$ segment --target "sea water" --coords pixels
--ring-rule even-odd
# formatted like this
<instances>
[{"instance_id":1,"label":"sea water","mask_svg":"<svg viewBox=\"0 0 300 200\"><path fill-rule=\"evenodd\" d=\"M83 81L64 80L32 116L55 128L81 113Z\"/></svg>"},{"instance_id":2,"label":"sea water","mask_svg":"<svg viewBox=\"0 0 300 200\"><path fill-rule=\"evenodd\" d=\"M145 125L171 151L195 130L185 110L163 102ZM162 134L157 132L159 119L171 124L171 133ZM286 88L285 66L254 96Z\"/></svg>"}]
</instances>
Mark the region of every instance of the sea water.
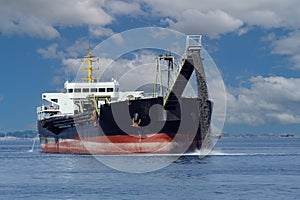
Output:
<instances>
[{"instance_id":1,"label":"sea water","mask_svg":"<svg viewBox=\"0 0 300 200\"><path fill-rule=\"evenodd\" d=\"M29 140L10 140L0 141L0 199L220 199L224 200L241 199L299 199L300 195L300 138L221 138L211 155L201 159L195 154L183 156L167 167L153 172L135 174L122 172L110 168L102 164L92 156L88 155L46 154L40 152L39 142L32 149L33 141Z\"/></svg>"}]
</instances>

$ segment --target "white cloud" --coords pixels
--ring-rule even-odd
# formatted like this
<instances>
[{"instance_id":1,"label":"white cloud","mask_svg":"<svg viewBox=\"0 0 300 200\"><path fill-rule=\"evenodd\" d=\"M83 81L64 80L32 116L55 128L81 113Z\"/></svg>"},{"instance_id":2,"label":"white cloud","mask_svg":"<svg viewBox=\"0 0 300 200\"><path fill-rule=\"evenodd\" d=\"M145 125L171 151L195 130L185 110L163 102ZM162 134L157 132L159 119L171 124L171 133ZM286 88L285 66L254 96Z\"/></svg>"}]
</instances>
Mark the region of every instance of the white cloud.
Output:
<instances>
[{"instance_id":1,"label":"white cloud","mask_svg":"<svg viewBox=\"0 0 300 200\"><path fill-rule=\"evenodd\" d=\"M267 28L277 27L284 26L284 25L280 16L277 15L280 14L276 12L276 10L261 9L257 8L258 9L250 10L239 17L241 19L250 25L256 25L261 26Z\"/></svg>"},{"instance_id":2,"label":"white cloud","mask_svg":"<svg viewBox=\"0 0 300 200\"><path fill-rule=\"evenodd\" d=\"M43 21L37 17L27 16L3 16L3 14L0 14L0 28L0 33L7 35L14 34L26 34L32 37L38 37L46 39L55 38L59 37L59 32L51 25L50 24ZM0 7L0 13L1 13L3 7Z\"/></svg>"},{"instance_id":3,"label":"white cloud","mask_svg":"<svg viewBox=\"0 0 300 200\"><path fill-rule=\"evenodd\" d=\"M273 48L273 53L283 55L291 55L295 53L295 52L299 52L300 46L300 31L295 31L279 39L274 41L273 43L274 49Z\"/></svg>"},{"instance_id":4,"label":"white cloud","mask_svg":"<svg viewBox=\"0 0 300 200\"><path fill-rule=\"evenodd\" d=\"M231 0L230 3L217 0L204 0L200 1L196 0L187 0L183 1L179 0L144 0L143 3L148 10L147 11L150 16L161 17L161 21L165 23L170 27L188 34L203 34L214 38L226 33L235 32L239 36L244 34L254 27L260 27L266 30L275 30L276 27L292 33L285 37L281 38L272 44L274 48L273 53L280 55L286 55L293 65L293 69L300 69L300 57L299 53L300 47L299 43L300 39L299 33L300 25L300 14L299 9L300 5L300 1L292 0L288 0L284 1L280 0L253 0L249 1L243 0ZM265 42L271 42L275 35L269 34L268 37L263 38Z\"/></svg>"},{"instance_id":5,"label":"white cloud","mask_svg":"<svg viewBox=\"0 0 300 200\"><path fill-rule=\"evenodd\" d=\"M99 78L103 81L107 81L113 78L120 81L120 89L125 90L135 89L139 81L149 81L153 83L155 76L155 71L156 67L155 56L156 56L153 52L147 51L143 51L132 54L133 58L129 59L125 58L121 58L116 60L100 58L98 66L100 67L100 71L95 71L95 76Z\"/></svg>"},{"instance_id":6,"label":"white cloud","mask_svg":"<svg viewBox=\"0 0 300 200\"><path fill-rule=\"evenodd\" d=\"M58 45L57 43L53 43L55 44L50 44L52 45L48 46L48 48L44 49L41 48L37 49L37 54L38 52L41 56L42 55L43 58L48 58L46 59L53 58L58 58L59 56L57 51Z\"/></svg>"},{"instance_id":7,"label":"white cloud","mask_svg":"<svg viewBox=\"0 0 300 200\"><path fill-rule=\"evenodd\" d=\"M111 29L102 27L103 26L90 26L89 29L90 34L94 37L110 36L114 34L114 33Z\"/></svg>"},{"instance_id":8,"label":"white cloud","mask_svg":"<svg viewBox=\"0 0 300 200\"><path fill-rule=\"evenodd\" d=\"M143 3L149 7L151 16L159 16L167 20L167 23L169 23L170 27L175 28L182 31L185 27L185 33L191 33L187 31L199 31L213 37L216 35L237 31L241 33L238 29L243 28L242 32L248 30L241 26L243 25L250 26L260 26L267 29L270 28L281 28L296 29L300 28L300 14L298 10L300 3L299 1L291 0L284 1L278 0L254 0L250 1L232 0L228 3L217 0L205 0L201 1L195 0L188 0L184 1L178 0L144 0Z\"/></svg>"},{"instance_id":9,"label":"white cloud","mask_svg":"<svg viewBox=\"0 0 300 200\"><path fill-rule=\"evenodd\" d=\"M113 41L114 43L115 41L115 44L120 46L124 44L125 41L121 34L118 33L111 36L111 37Z\"/></svg>"},{"instance_id":10,"label":"white cloud","mask_svg":"<svg viewBox=\"0 0 300 200\"><path fill-rule=\"evenodd\" d=\"M68 57L74 58L84 55L82 54L86 54L89 47L94 46L85 38L78 38L74 43L69 46L62 47L60 46L56 43L50 44L48 47L44 48L38 48L37 51L43 58L51 59L52 58L57 58L64 59Z\"/></svg>"},{"instance_id":11,"label":"white cloud","mask_svg":"<svg viewBox=\"0 0 300 200\"><path fill-rule=\"evenodd\" d=\"M273 41L272 44L273 49L272 52L274 54L280 55L284 55L289 56L289 60L293 63L293 68L298 69L300 69L300 54L299 56L300 48L300 31L298 30L288 34L287 36L284 36L278 39Z\"/></svg>"},{"instance_id":12,"label":"white cloud","mask_svg":"<svg viewBox=\"0 0 300 200\"><path fill-rule=\"evenodd\" d=\"M102 1L91 0L91 1L74 0L72 1L58 0L54 2L52 1L42 1L28 0L26 1L10 0L1 3L0 12L0 32L4 34L25 34L31 36L35 36L50 39L58 37L60 35L56 27L73 26L78 26L87 24L90 25L105 25L111 23L113 19L113 17L107 14L102 7L104 5Z\"/></svg>"},{"instance_id":13,"label":"white cloud","mask_svg":"<svg viewBox=\"0 0 300 200\"><path fill-rule=\"evenodd\" d=\"M272 121L277 123L288 124L299 124L300 122L300 117L299 115L295 115L291 113L268 113L267 116Z\"/></svg>"},{"instance_id":14,"label":"white cloud","mask_svg":"<svg viewBox=\"0 0 300 200\"><path fill-rule=\"evenodd\" d=\"M229 3L225 3L217 0L206 0L202 1L194 0L188 0L184 1L178 0L150 0L138 1L134 0L124 1L71 0L73 1L58 0L54 2L49 0L40 1L30 0L23 1L13 0L2 1L0 9L0 32L4 34L23 34L51 39L61 36L57 28L86 25L90 26L91 35L96 35L107 36L111 34L110 30L104 27L112 23L117 17L125 15L131 17L159 17L171 27L186 33L204 33L211 37L214 37L231 32L236 32L239 34L243 34L248 31L248 26L260 26L264 28L286 28L292 30L300 29L300 14L298 10L300 3L299 1L291 0L284 1L278 0L257 0L249 1L233 0Z\"/></svg>"},{"instance_id":15,"label":"white cloud","mask_svg":"<svg viewBox=\"0 0 300 200\"><path fill-rule=\"evenodd\" d=\"M65 73L69 75L73 75L77 74L77 73L80 68L81 63L81 59L77 59L67 58L69 59L64 59L62 60L62 64L64 68Z\"/></svg>"},{"instance_id":16,"label":"white cloud","mask_svg":"<svg viewBox=\"0 0 300 200\"><path fill-rule=\"evenodd\" d=\"M156 54L150 51L144 50L140 52L136 52L131 55L134 58L120 58L116 60L113 60L109 58L100 58L99 62L95 62L92 66L96 68L99 67L99 70L94 71L94 77L100 79L100 81L109 81L113 78L120 81L120 89L125 90L133 90L140 86L139 83L140 82L154 83L155 79L156 71L156 59L155 61ZM65 73L72 77L76 78L78 80L86 76L86 72L82 70L86 65L81 63L81 59L63 59L62 65L63 65ZM58 80L60 79L54 78ZM166 80L163 81L166 82Z\"/></svg>"},{"instance_id":17,"label":"white cloud","mask_svg":"<svg viewBox=\"0 0 300 200\"><path fill-rule=\"evenodd\" d=\"M276 39L276 36L274 32L270 33L267 35L261 38L261 41L268 42L272 41Z\"/></svg>"},{"instance_id":18,"label":"white cloud","mask_svg":"<svg viewBox=\"0 0 300 200\"><path fill-rule=\"evenodd\" d=\"M106 6L107 8L110 12L111 13L115 15L133 15L142 14L143 12L139 3L137 2L118 1L117 1L116 0L112 1L108 1L106 2Z\"/></svg>"},{"instance_id":19,"label":"white cloud","mask_svg":"<svg viewBox=\"0 0 300 200\"><path fill-rule=\"evenodd\" d=\"M238 36L239 36L246 34L250 29L251 31L252 27L247 26L249 27L243 27L238 30Z\"/></svg>"},{"instance_id":20,"label":"white cloud","mask_svg":"<svg viewBox=\"0 0 300 200\"><path fill-rule=\"evenodd\" d=\"M201 33L207 35L211 37L216 37L221 34L231 32L239 29L244 23L240 20L234 18L227 13L221 10L211 10L206 13L200 11L195 9L189 9L183 11L181 15L175 21L171 19L167 18L166 21L169 24L170 28L189 34L197 34Z\"/></svg>"},{"instance_id":21,"label":"white cloud","mask_svg":"<svg viewBox=\"0 0 300 200\"><path fill-rule=\"evenodd\" d=\"M250 79L250 88L244 88L230 89L227 95L227 103L228 107L227 120L228 123L239 123L253 125L260 125L270 123L276 123L287 124L300 123L300 91L299 87L300 83L300 78L287 78L278 76L268 77L257 76Z\"/></svg>"},{"instance_id":22,"label":"white cloud","mask_svg":"<svg viewBox=\"0 0 300 200\"><path fill-rule=\"evenodd\" d=\"M63 55L64 53L64 58L70 57L73 58L79 57L86 54L88 49L89 48L93 49L91 48L95 45L89 41L88 38L78 38L73 44L69 46L64 48L65 49Z\"/></svg>"}]
</instances>

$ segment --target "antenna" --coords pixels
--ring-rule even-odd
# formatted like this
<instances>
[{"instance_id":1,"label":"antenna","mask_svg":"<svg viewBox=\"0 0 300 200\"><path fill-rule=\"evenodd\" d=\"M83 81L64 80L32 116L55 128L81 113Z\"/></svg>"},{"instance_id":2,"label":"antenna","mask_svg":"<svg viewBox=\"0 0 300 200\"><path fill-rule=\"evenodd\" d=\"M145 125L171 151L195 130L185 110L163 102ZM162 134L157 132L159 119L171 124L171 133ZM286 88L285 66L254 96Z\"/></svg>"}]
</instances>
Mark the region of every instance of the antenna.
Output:
<instances>
[{"instance_id":1,"label":"antenna","mask_svg":"<svg viewBox=\"0 0 300 200\"><path fill-rule=\"evenodd\" d=\"M93 71L98 70L99 70L99 67L95 68L92 67L93 62L99 62L99 61L98 57L97 59L91 59L95 57L96 56L93 56L89 46L88 50L88 54L85 56L83 57L85 58L80 61L82 62L86 62L88 63L88 67L87 68L83 68L83 70L87 71L88 76L85 78L82 79L86 81L89 83L95 82L99 79L97 78L93 78Z\"/></svg>"}]
</instances>

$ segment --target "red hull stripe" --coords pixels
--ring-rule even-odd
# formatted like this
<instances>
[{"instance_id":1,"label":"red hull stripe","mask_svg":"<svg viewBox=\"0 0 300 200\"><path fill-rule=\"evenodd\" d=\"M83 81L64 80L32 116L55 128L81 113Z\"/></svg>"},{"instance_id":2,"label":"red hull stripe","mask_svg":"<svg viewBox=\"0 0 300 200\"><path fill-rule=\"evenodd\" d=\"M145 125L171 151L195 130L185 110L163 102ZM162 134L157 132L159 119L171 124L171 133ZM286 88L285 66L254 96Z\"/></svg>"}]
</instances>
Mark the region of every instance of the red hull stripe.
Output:
<instances>
[{"instance_id":1,"label":"red hull stripe","mask_svg":"<svg viewBox=\"0 0 300 200\"><path fill-rule=\"evenodd\" d=\"M56 143L52 143L42 144L42 152L53 153L61 153L84 154L121 154L144 153L171 153L173 148L177 144L166 134L152 134L154 135L140 136L100 136L91 138L83 139L69 139L61 140Z\"/></svg>"},{"instance_id":2,"label":"red hull stripe","mask_svg":"<svg viewBox=\"0 0 300 200\"><path fill-rule=\"evenodd\" d=\"M117 135L119 136L101 136L86 138L80 138L80 140L88 141L92 142L105 143L142 143L161 142L171 142L172 140L173 139L166 134L162 133L160 134L152 134L142 135L138 135L132 136L134 135L123 136Z\"/></svg>"}]
</instances>

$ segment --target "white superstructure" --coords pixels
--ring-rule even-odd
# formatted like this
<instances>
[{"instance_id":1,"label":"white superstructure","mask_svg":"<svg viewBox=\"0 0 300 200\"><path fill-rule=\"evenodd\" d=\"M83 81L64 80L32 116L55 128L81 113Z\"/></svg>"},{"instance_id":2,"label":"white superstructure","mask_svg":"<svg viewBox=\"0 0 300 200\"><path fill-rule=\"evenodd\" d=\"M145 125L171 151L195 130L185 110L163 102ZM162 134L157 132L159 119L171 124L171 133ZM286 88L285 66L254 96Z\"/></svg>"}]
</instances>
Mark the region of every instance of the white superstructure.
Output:
<instances>
[{"instance_id":1,"label":"white superstructure","mask_svg":"<svg viewBox=\"0 0 300 200\"><path fill-rule=\"evenodd\" d=\"M70 82L66 81L64 85L65 91L60 93L42 93L42 106L37 108L38 119L41 120L47 118L62 116L71 116L80 111L80 109L77 102L92 96L97 101L98 109L103 104L119 101L123 101L131 99L139 99L144 97L144 91L133 91L119 92L119 83L113 79L109 82L97 82L97 79L93 78L92 75L93 70L98 70L93 68L92 67L92 63L98 60L92 60L93 56L92 57L90 49L87 56L83 56L88 60L81 60L88 63L88 68L84 69L88 71L88 77L83 79L88 82Z\"/></svg>"}]
</instances>

